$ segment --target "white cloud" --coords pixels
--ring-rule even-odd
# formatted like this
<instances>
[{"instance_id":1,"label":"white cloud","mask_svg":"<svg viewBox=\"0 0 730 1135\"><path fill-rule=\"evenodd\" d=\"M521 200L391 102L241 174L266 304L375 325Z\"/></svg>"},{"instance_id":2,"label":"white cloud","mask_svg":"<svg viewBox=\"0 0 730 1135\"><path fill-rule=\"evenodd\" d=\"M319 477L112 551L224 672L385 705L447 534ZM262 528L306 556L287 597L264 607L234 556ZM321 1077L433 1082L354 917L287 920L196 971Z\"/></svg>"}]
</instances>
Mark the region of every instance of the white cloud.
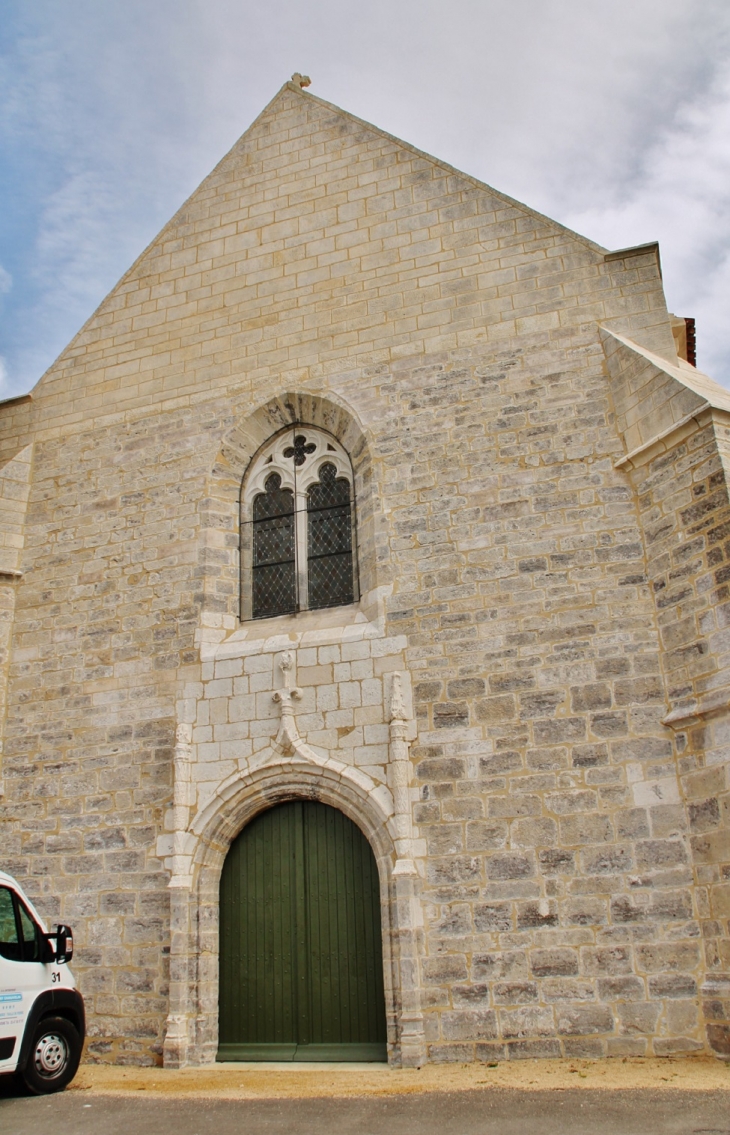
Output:
<instances>
[{"instance_id":1,"label":"white cloud","mask_svg":"<svg viewBox=\"0 0 730 1135\"><path fill-rule=\"evenodd\" d=\"M697 321L699 364L710 371L716 379L730 385L730 329L727 322L730 293L730 64L724 66L708 94L688 100L645 149L635 179L623 186L619 199L573 210L567 217L568 224L611 248L660 239L665 289L669 303L679 315L692 315Z\"/></svg>"},{"instance_id":2,"label":"white cloud","mask_svg":"<svg viewBox=\"0 0 730 1135\"><path fill-rule=\"evenodd\" d=\"M8 293L12 286L12 277L8 271L4 269L2 265L0 265L0 295Z\"/></svg>"},{"instance_id":3,"label":"white cloud","mask_svg":"<svg viewBox=\"0 0 730 1135\"><path fill-rule=\"evenodd\" d=\"M447 19L442 0L311 0L307 5L281 0L256 5L235 0L88 0L40 0L19 8L18 27L0 84L0 133L17 158L18 174L9 194L32 196L32 223L12 257L13 289L5 304L5 340L0 344L22 389L36 380L151 238L295 69L312 74L313 91L615 248L660 238L668 301L677 313L697 316L700 361L729 375L730 335L724 324L729 277L730 217L726 204L729 91L724 77L730 39L730 6L723 0L511 0L450 0Z\"/></svg>"},{"instance_id":4,"label":"white cloud","mask_svg":"<svg viewBox=\"0 0 730 1135\"><path fill-rule=\"evenodd\" d=\"M0 393L4 393L4 389L8 380L8 373L6 361L4 357L0 355Z\"/></svg>"}]
</instances>

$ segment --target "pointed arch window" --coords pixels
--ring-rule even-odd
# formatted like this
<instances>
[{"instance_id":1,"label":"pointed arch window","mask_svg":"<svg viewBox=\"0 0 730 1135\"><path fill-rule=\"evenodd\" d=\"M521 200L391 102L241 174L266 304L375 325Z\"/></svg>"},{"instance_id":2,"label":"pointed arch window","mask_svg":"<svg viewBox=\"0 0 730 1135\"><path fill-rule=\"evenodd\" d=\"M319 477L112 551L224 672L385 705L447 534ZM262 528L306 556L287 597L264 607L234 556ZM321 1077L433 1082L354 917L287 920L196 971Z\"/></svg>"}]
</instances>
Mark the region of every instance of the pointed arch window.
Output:
<instances>
[{"instance_id":1,"label":"pointed arch window","mask_svg":"<svg viewBox=\"0 0 730 1135\"><path fill-rule=\"evenodd\" d=\"M348 454L332 435L318 428L298 425L276 436L259 451L245 479L241 500L241 606L243 618L261 618L350 604L357 598L357 567L355 529L355 507L352 469Z\"/></svg>"}]
</instances>

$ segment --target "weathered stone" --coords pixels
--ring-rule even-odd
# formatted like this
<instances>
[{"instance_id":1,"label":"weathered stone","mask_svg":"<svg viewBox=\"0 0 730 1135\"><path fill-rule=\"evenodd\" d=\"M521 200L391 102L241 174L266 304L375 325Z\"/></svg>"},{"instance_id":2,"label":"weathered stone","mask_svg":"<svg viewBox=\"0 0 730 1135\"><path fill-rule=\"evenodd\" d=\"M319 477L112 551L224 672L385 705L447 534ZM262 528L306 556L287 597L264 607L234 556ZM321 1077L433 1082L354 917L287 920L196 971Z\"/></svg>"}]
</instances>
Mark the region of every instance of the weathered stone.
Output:
<instances>
[{"instance_id":1,"label":"weathered stone","mask_svg":"<svg viewBox=\"0 0 730 1135\"><path fill-rule=\"evenodd\" d=\"M473 959L474 969L474 977L482 979L517 979L529 977L527 955L523 951L513 950L488 954L475 954ZM507 929L512 929L508 925Z\"/></svg>"},{"instance_id":2,"label":"weathered stone","mask_svg":"<svg viewBox=\"0 0 730 1135\"><path fill-rule=\"evenodd\" d=\"M517 847L547 847L557 842L557 824L551 819L542 817L519 821L513 825L512 842Z\"/></svg>"},{"instance_id":3,"label":"weathered stone","mask_svg":"<svg viewBox=\"0 0 730 1135\"><path fill-rule=\"evenodd\" d=\"M691 975L671 973L673 974L654 975L649 978L649 990L652 997L661 998L669 997L674 998L689 997L696 998L697 992L697 982Z\"/></svg>"},{"instance_id":4,"label":"weathered stone","mask_svg":"<svg viewBox=\"0 0 730 1135\"><path fill-rule=\"evenodd\" d=\"M609 815L582 815L566 817L560 819L560 842L569 846L574 845L607 843L613 840L613 829Z\"/></svg>"},{"instance_id":5,"label":"weathered stone","mask_svg":"<svg viewBox=\"0 0 730 1135\"><path fill-rule=\"evenodd\" d=\"M544 1039L540 1040L513 1041L507 1044L508 1059L555 1059L561 1056L560 1042L556 1039Z\"/></svg>"},{"instance_id":6,"label":"weathered stone","mask_svg":"<svg viewBox=\"0 0 730 1135\"><path fill-rule=\"evenodd\" d=\"M508 931L512 929L512 916L509 904L504 903L496 904L479 904L474 907L474 925L477 932Z\"/></svg>"},{"instance_id":7,"label":"weathered stone","mask_svg":"<svg viewBox=\"0 0 730 1135\"><path fill-rule=\"evenodd\" d=\"M497 821L472 821L467 824L466 831L466 851L486 851L505 847L508 839L508 829L505 823Z\"/></svg>"},{"instance_id":8,"label":"weathered stone","mask_svg":"<svg viewBox=\"0 0 730 1135\"><path fill-rule=\"evenodd\" d=\"M484 694L486 688L486 684L484 680L480 678L471 678L450 681L447 685L447 696L451 699L457 700L461 698L473 698Z\"/></svg>"},{"instance_id":9,"label":"weathered stone","mask_svg":"<svg viewBox=\"0 0 730 1135\"><path fill-rule=\"evenodd\" d=\"M541 869L544 874L557 874L561 875L572 874L574 870L574 853L570 851L561 849L551 848L539 851L539 860Z\"/></svg>"},{"instance_id":10,"label":"weathered stone","mask_svg":"<svg viewBox=\"0 0 730 1135\"><path fill-rule=\"evenodd\" d=\"M578 955L574 950L562 948L554 949L539 949L531 951L530 960L531 969L535 977L566 976L579 974Z\"/></svg>"},{"instance_id":11,"label":"weathered stone","mask_svg":"<svg viewBox=\"0 0 730 1135\"><path fill-rule=\"evenodd\" d=\"M639 870L664 869L686 863L688 858L685 844L679 840L650 840L636 843L636 862Z\"/></svg>"},{"instance_id":12,"label":"weathered stone","mask_svg":"<svg viewBox=\"0 0 730 1135\"><path fill-rule=\"evenodd\" d=\"M554 1014L552 1008L531 1005L516 1009L501 1009L499 1013L502 1035L509 1040L553 1035L555 1030Z\"/></svg>"},{"instance_id":13,"label":"weathered stone","mask_svg":"<svg viewBox=\"0 0 730 1135\"><path fill-rule=\"evenodd\" d=\"M615 1022L613 1014L608 1006L562 1005L556 1009L557 1025L559 1035L584 1035L594 1033L609 1033L614 1031Z\"/></svg>"},{"instance_id":14,"label":"weathered stone","mask_svg":"<svg viewBox=\"0 0 730 1135\"><path fill-rule=\"evenodd\" d=\"M620 1032L629 1034L638 1033L650 1034L654 1033L662 1005L655 1002L625 1002L618 1004L616 1010L620 1025Z\"/></svg>"},{"instance_id":15,"label":"weathered stone","mask_svg":"<svg viewBox=\"0 0 730 1135\"><path fill-rule=\"evenodd\" d=\"M479 699L476 703L476 721L494 723L512 720L516 714L514 698L507 695Z\"/></svg>"},{"instance_id":16,"label":"weathered stone","mask_svg":"<svg viewBox=\"0 0 730 1135\"><path fill-rule=\"evenodd\" d=\"M494 1000L496 1005L511 1005L538 1001L538 990L535 982L497 982L494 986Z\"/></svg>"},{"instance_id":17,"label":"weathered stone","mask_svg":"<svg viewBox=\"0 0 730 1135\"><path fill-rule=\"evenodd\" d=\"M633 869L633 857L630 848L619 846L615 846L609 849L598 851L583 852L582 857L585 874L613 874Z\"/></svg>"},{"instance_id":18,"label":"weathered stone","mask_svg":"<svg viewBox=\"0 0 730 1135\"><path fill-rule=\"evenodd\" d=\"M584 741L586 733L586 724L583 718L576 717L563 719L536 721L534 727L535 743L542 745L552 745L567 742Z\"/></svg>"},{"instance_id":19,"label":"weathered stone","mask_svg":"<svg viewBox=\"0 0 730 1135\"><path fill-rule=\"evenodd\" d=\"M464 775L464 762L456 759L431 759L422 761L416 765L415 773L419 779L435 782L442 781L449 781L461 779Z\"/></svg>"},{"instance_id":20,"label":"weathered stone","mask_svg":"<svg viewBox=\"0 0 730 1135\"><path fill-rule=\"evenodd\" d=\"M435 703L433 707L434 728L451 728L468 725L469 719L468 705L464 702L447 702L445 703Z\"/></svg>"},{"instance_id":21,"label":"weathered stone","mask_svg":"<svg viewBox=\"0 0 730 1135\"><path fill-rule=\"evenodd\" d=\"M549 903L545 909L539 902L517 903L517 926L519 930L550 927L558 924L558 916L555 904Z\"/></svg>"},{"instance_id":22,"label":"weathered stone","mask_svg":"<svg viewBox=\"0 0 730 1135\"><path fill-rule=\"evenodd\" d=\"M643 1001L646 996L646 989L644 983L640 978L632 976L622 976L618 977L602 978L598 981L599 996L602 1000L609 1001L619 1000L624 1001Z\"/></svg>"},{"instance_id":23,"label":"weathered stone","mask_svg":"<svg viewBox=\"0 0 730 1135\"><path fill-rule=\"evenodd\" d=\"M574 713L589 710L611 709L612 701L610 686L602 683L594 683L571 688L571 707Z\"/></svg>"},{"instance_id":24,"label":"weathered stone","mask_svg":"<svg viewBox=\"0 0 730 1135\"><path fill-rule=\"evenodd\" d=\"M677 972L691 972L696 969L699 963L699 943L695 941L686 941L673 943L659 944L652 943L639 945L636 949L637 962L641 970L648 973Z\"/></svg>"},{"instance_id":25,"label":"weathered stone","mask_svg":"<svg viewBox=\"0 0 730 1135\"><path fill-rule=\"evenodd\" d=\"M478 860L464 856L452 856L454 857L430 860L428 867L428 879L430 883L437 885L466 882L480 878L480 865Z\"/></svg>"},{"instance_id":26,"label":"weathered stone","mask_svg":"<svg viewBox=\"0 0 730 1135\"><path fill-rule=\"evenodd\" d=\"M447 955L439 957L424 959L422 964L425 981L429 984L445 984L456 981L464 981L467 975L465 958L461 955Z\"/></svg>"},{"instance_id":27,"label":"weathered stone","mask_svg":"<svg viewBox=\"0 0 730 1135\"><path fill-rule=\"evenodd\" d=\"M582 950L582 961L585 973L592 975L596 974L600 975L607 974L613 975L630 973L632 969L632 952L630 947L624 946L607 946L605 947L587 947Z\"/></svg>"},{"instance_id":28,"label":"weathered stone","mask_svg":"<svg viewBox=\"0 0 730 1135\"><path fill-rule=\"evenodd\" d=\"M444 1040L484 1040L493 1039L499 1036L496 1013L492 1010L448 1012L442 1015L442 1022Z\"/></svg>"},{"instance_id":29,"label":"weathered stone","mask_svg":"<svg viewBox=\"0 0 730 1135\"><path fill-rule=\"evenodd\" d=\"M510 854L498 854L490 856L486 863L487 876L492 879L516 879L533 875L535 870L533 862L526 856L512 853Z\"/></svg>"}]
</instances>

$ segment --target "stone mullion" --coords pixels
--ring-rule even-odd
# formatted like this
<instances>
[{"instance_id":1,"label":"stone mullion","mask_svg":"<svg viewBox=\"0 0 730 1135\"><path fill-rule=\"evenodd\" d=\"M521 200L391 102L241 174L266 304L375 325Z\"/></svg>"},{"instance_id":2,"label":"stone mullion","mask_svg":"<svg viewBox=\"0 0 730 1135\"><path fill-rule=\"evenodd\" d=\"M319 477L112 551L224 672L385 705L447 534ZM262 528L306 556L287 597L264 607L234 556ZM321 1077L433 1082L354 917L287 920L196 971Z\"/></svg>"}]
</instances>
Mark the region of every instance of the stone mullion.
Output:
<instances>
[{"instance_id":1,"label":"stone mullion","mask_svg":"<svg viewBox=\"0 0 730 1135\"><path fill-rule=\"evenodd\" d=\"M295 481L295 567L297 578L298 606L300 610L308 609L308 567L307 544L308 533L307 528L307 494Z\"/></svg>"}]
</instances>

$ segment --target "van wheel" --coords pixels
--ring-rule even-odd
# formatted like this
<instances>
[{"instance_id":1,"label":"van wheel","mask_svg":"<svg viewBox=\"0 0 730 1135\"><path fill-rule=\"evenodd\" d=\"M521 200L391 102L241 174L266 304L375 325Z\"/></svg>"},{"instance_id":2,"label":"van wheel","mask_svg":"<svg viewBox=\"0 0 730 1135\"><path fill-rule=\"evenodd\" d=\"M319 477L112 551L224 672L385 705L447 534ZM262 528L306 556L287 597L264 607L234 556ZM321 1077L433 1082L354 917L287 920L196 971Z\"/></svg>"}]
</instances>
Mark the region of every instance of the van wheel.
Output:
<instances>
[{"instance_id":1,"label":"van wheel","mask_svg":"<svg viewBox=\"0 0 730 1135\"><path fill-rule=\"evenodd\" d=\"M80 1061L82 1046L80 1036L73 1024L61 1017L47 1017L40 1021L34 1031L31 1047L24 1069L19 1070L20 1078L27 1089L34 1094L43 1094L63 1090L75 1075Z\"/></svg>"}]
</instances>

